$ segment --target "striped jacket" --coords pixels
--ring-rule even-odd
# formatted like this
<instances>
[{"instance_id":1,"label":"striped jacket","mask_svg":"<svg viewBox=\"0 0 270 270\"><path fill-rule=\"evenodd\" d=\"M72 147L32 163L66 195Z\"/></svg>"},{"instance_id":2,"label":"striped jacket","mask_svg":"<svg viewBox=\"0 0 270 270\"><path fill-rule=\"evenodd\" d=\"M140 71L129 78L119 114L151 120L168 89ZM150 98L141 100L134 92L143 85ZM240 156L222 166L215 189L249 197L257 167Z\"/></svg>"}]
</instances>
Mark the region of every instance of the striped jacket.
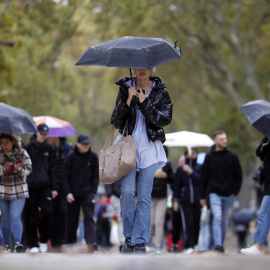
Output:
<instances>
[{"instance_id":1,"label":"striped jacket","mask_svg":"<svg viewBox=\"0 0 270 270\"><path fill-rule=\"evenodd\" d=\"M16 148L13 153L9 156L0 148L0 200L12 200L28 198L29 197L28 186L26 180L26 176L30 174L32 170L32 163L30 158L26 150L22 149L18 149ZM11 167L7 172L5 169L5 162L16 162L22 164L20 168L16 171Z\"/></svg>"}]
</instances>

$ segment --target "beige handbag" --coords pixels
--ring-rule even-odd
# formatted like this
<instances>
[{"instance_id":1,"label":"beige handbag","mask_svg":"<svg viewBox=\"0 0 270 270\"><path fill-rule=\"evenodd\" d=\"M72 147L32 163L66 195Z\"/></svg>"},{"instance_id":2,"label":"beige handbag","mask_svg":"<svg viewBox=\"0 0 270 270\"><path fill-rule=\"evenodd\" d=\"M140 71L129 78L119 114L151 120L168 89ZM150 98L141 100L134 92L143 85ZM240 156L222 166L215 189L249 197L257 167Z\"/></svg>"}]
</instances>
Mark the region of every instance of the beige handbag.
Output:
<instances>
[{"instance_id":1,"label":"beige handbag","mask_svg":"<svg viewBox=\"0 0 270 270\"><path fill-rule=\"evenodd\" d=\"M115 128L114 123L105 143L104 147L102 149L99 153L99 179L101 183L107 184L111 184L115 182L135 168L136 168L136 150L134 140L132 135L128 135L124 137L125 130L128 125L128 121L127 121L121 137L120 141L114 145L112 145L113 140L114 136ZM111 138L111 146L107 148L107 145L110 138Z\"/></svg>"}]
</instances>

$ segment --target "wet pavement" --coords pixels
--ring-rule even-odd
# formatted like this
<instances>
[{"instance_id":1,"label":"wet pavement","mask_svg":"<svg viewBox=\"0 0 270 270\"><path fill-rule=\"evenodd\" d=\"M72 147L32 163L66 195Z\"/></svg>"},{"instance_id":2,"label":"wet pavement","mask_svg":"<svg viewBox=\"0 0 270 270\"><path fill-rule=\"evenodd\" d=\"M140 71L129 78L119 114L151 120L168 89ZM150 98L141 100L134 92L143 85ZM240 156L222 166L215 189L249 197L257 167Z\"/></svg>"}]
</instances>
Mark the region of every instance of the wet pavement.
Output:
<instances>
[{"instance_id":1,"label":"wet pavement","mask_svg":"<svg viewBox=\"0 0 270 270\"><path fill-rule=\"evenodd\" d=\"M82 270L86 269L101 270L133 270L156 269L173 270L175 269L180 270L186 269L191 270L218 269L216 270L231 269L244 269L246 270L269 269L270 261L270 255L256 256L248 256L235 253L228 253L224 255L216 254L213 252L207 252L199 254L195 254L189 255L165 253L158 255L154 253L149 253L146 255L122 255L116 251L107 253L97 252L95 254L79 253L68 254L58 253L51 253L32 255L26 253L22 254L17 254L13 253L9 254L0 254L0 270L53 270L57 269L70 270Z\"/></svg>"}]
</instances>

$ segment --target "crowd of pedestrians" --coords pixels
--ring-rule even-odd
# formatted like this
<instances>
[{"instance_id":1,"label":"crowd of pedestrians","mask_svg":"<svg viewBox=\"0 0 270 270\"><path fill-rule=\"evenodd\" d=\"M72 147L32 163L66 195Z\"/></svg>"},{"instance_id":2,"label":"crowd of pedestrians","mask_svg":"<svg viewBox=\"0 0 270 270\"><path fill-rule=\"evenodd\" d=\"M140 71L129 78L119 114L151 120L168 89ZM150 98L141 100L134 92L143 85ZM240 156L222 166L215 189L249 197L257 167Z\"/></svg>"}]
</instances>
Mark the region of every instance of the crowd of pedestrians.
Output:
<instances>
[{"instance_id":1,"label":"crowd of pedestrians","mask_svg":"<svg viewBox=\"0 0 270 270\"><path fill-rule=\"evenodd\" d=\"M236 154L228 149L226 133L222 131L216 131L213 136L214 144L205 156L204 162L199 161L197 148L187 149L181 157L178 168L174 171L169 159L164 167L157 169L153 176L153 185L151 185L151 213L149 230L138 230L142 224L132 229L131 224L121 206L121 198L125 185L120 181L105 186L105 192L96 204L95 200L99 184L98 165L98 157L91 149L91 143L89 137L83 134L79 135L75 146L67 143L65 138L47 138L49 127L45 124L40 124L35 135L31 135L30 142L21 147L16 135L0 134L0 197L1 221L3 237L3 252L23 252L27 249L29 253L62 252L64 246L77 244L80 211L83 215L83 237L88 252L92 253L98 249L107 250L111 247L111 230L114 219L117 223L117 235L120 253L147 253L146 244L154 248L156 253L161 254L165 249L169 252L181 252L186 255L212 250L219 253L224 253L224 243L234 199L240 191L242 182L242 173L240 163ZM264 162L264 195L258 217L257 226L252 246L245 249L245 239L248 229L248 221L244 225L244 230L237 231L241 253L256 255L261 255L270 227L268 167L270 146L268 138L264 138L255 153ZM140 202L139 195L140 171L134 175L133 200L136 208ZM127 233L134 232L136 241L143 241L134 245ZM171 195L172 206L168 207L168 195ZM168 244L168 234L171 234L172 246ZM168 148L164 146L164 152L168 158ZM129 208L125 210L129 214L133 207L129 204ZM128 223L123 227L123 218ZM235 223L239 229L239 218ZM137 222L144 222L141 217Z\"/></svg>"}]
</instances>

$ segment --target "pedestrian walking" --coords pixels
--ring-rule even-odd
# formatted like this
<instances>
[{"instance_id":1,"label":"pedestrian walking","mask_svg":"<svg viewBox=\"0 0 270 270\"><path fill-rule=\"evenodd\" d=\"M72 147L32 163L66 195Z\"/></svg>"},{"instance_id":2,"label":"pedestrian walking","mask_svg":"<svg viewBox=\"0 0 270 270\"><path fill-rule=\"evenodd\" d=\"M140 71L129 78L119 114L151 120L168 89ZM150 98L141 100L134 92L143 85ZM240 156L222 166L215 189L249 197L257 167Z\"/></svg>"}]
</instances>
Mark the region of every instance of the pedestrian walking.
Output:
<instances>
[{"instance_id":1,"label":"pedestrian walking","mask_svg":"<svg viewBox=\"0 0 270 270\"><path fill-rule=\"evenodd\" d=\"M29 197L28 186L25 178L31 173L32 167L31 160L26 150L20 148L18 139L14 136L9 134L5 134L1 133L0 138L0 205L2 228L4 243L4 247L3 251L7 253L11 253L11 236L13 233L14 245L13 252L24 252L24 247L21 242L23 228L21 219L21 215L25 204L25 200Z\"/></svg>"},{"instance_id":2,"label":"pedestrian walking","mask_svg":"<svg viewBox=\"0 0 270 270\"><path fill-rule=\"evenodd\" d=\"M65 238L65 232L66 226L65 222L66 216L66 198L63 189L64 165L65 160L67 156L73 149L73 145L67 142L66 138L62 137L48 137L48 141L55 146L56 151L57 163L57 181L59 186L58 189L58 196L53 199L53 219L51 235L50 239L53 250L53 252L61 252L62 246L66 243Z\"/></svg>"},{"instance_id":3,"label":"pedestrian walking","mask_svg":"<svg viewBox=\"0 0 270 270\"><path fill-rule=\"evenodd\" d=\"M227 137L224 131L218 131L220 130L214 132L213 136L214 144L209 153L206 155L201 174L201 206L203 207L207 205L207 201L208 199L213 217L213 221L212 225L213 229L214 251L224 253L224 249L223 245L225 240L226 230L227 230L230 212L235 196L239 193L242 182L242 172L240 163L237 154L227 149Z\"/></svg>"},{"instance_id":4,"label":"pedestrian walking","mask_svg":"<svg viewBox=\"0 0 270 270\"><path fill-rule=\"evenodd\" d=\"M262 201L258 215L257 224L256 230L253 239L253 245L247 248L241 249L241 253L249 255L263 255L263 246L265 245L267 237L269 232L270 226L270 146L269 139L265 137L260 144L256 150L256 154L260 159L263 163L262 179L261 179L263 186L263 197Z\"/></svg>"},{"instance_id":5,"label":"pedestrian walking","mask_svg":"<svg viewBox=\"0 0 270 270\"><path fill-rule=\"evenodd\" d=\"M97 219L96 228L98 244L105 250L111 247L110 237L111 233L112 221L114 214L112 206L107 202L107 196L103 195L100 199L99 203L97 205L97 209L96 213Z\"/></svg>"},{"instance_id":6,"label":"pedestrian walking","mask_svg":"<svg viewBox=\"0 0 270 270\"><path fill-rule=\"evenodd\" d=\"M172 184L173 180L173 173L172 166L169 160L164 167L159 169L155 172L152 192L151 215L151 235L154 239L155 250L157 254L161 254L162 248L162 244L164 237L164 230L166 214L167 204L167 185ZM168 148L164 145L165 154L166 152L166 157L168 157Z\"/></svg>"},{"instance_id":7,"label":"pedestrian walking","mask_svg":"<svg viewBox=\"0 0 270 270\"><path fill-rule=\"evenodd\" d=\"M99 179L98 168L99 168L97 155L91 149L90 140L88 136L84 134L78 136L74 151L67 156L64 166L64 179L63 186L67 201L66 230L66 244L75 244L77 241L77 234L76 234L79 222L80 208L82 208L84 219L84 236L88 249L89 253L93 253L97 247L96 243L95 224L94 219L95 197L99 183Z\"/></svg>"},{"instance_id":8,"label":"pedestrian walking","mask_svg":"<svg viewBox=\"0 0 270 270\"><path fill-rule=\"evenodd\" d=\"M190 154L186 149L185 154L185 164L178 168L175 174L173 196L173 209L175 212L180 211L182 221L184 249L184 254L188 255L193 253L194 249L197 244L198 240L200 225L200 212L201 208L200 203L200 166L197 162L197 156L198 152L196 148L192 148Z\"/></svg>"},{"instance_id":9,"label":"pedestrian walking","mask_svg":"<svg viewBox=\"0 0 270 270\"><path fill-rule=\"evenodd\" d=\"M48 247L47 242L51 235L53 207L53 199L57 198L59 185L57 181L57 176L56 172L57 168L57 164L56 151L53 145L48 142L47 137L49 129L46 124L40 124L37 128L38 132L30 137L30 142L25 145L25 148L29 155L32 161L32 173L27 177L27 181L29 188L29 198L26 200L24 212L24 217L26 237L27 244L30 249L30 253L34 254L39 252L44 253L48 251ZM37 232L39 232L39 239L37 233Z\"/></svg>"},{"instance_id":10,"label":"pedestrian walking","mask_svg":"<svg viewBox=\"0 0 270 270\"><path fill-rule=\"evenodd\" d=\"M110 200L111 205L114 211L114 213L117 219L117 231L118 239L120 244L119 247L119 251L121 252L123 244L124 244L125 238L123 234L123 227L121 215L120 205L121 185L121 181L117 181L112 184L105 184L106 196L111 199Z\"/></svg>"},{"instance_id":11,"label":"pedestrian walking","mask_svg":"<svg viewBox=\"0 0 270 270\"><path fill-rule=\"evenodd\" d=\"M121 178L121 195L120 199L123 224L123 232L126 239L121 252L126 253L134 252L139 253L146 253L146 249L145 245L149 242L151 226L151 197L154 175L156 171L166 165L167 161L166 155L162 143L166 142L163 127L171 123L172 117L172 103L164 83L161 78L152 76L151 72L155 72L155 68L151 69L133 69L132 71L136 74L135 78L124 77L115 84L119 85L119 91L115 107L112 114L111 121L120 132L116 140L117 143L121 138L121 135L128 119L128 134L133 136L137 153L137 168L136 168ZM140 171L137 186L137 203L135 206L136 174L136 170Z\"/></svg>"}]
</instances>

